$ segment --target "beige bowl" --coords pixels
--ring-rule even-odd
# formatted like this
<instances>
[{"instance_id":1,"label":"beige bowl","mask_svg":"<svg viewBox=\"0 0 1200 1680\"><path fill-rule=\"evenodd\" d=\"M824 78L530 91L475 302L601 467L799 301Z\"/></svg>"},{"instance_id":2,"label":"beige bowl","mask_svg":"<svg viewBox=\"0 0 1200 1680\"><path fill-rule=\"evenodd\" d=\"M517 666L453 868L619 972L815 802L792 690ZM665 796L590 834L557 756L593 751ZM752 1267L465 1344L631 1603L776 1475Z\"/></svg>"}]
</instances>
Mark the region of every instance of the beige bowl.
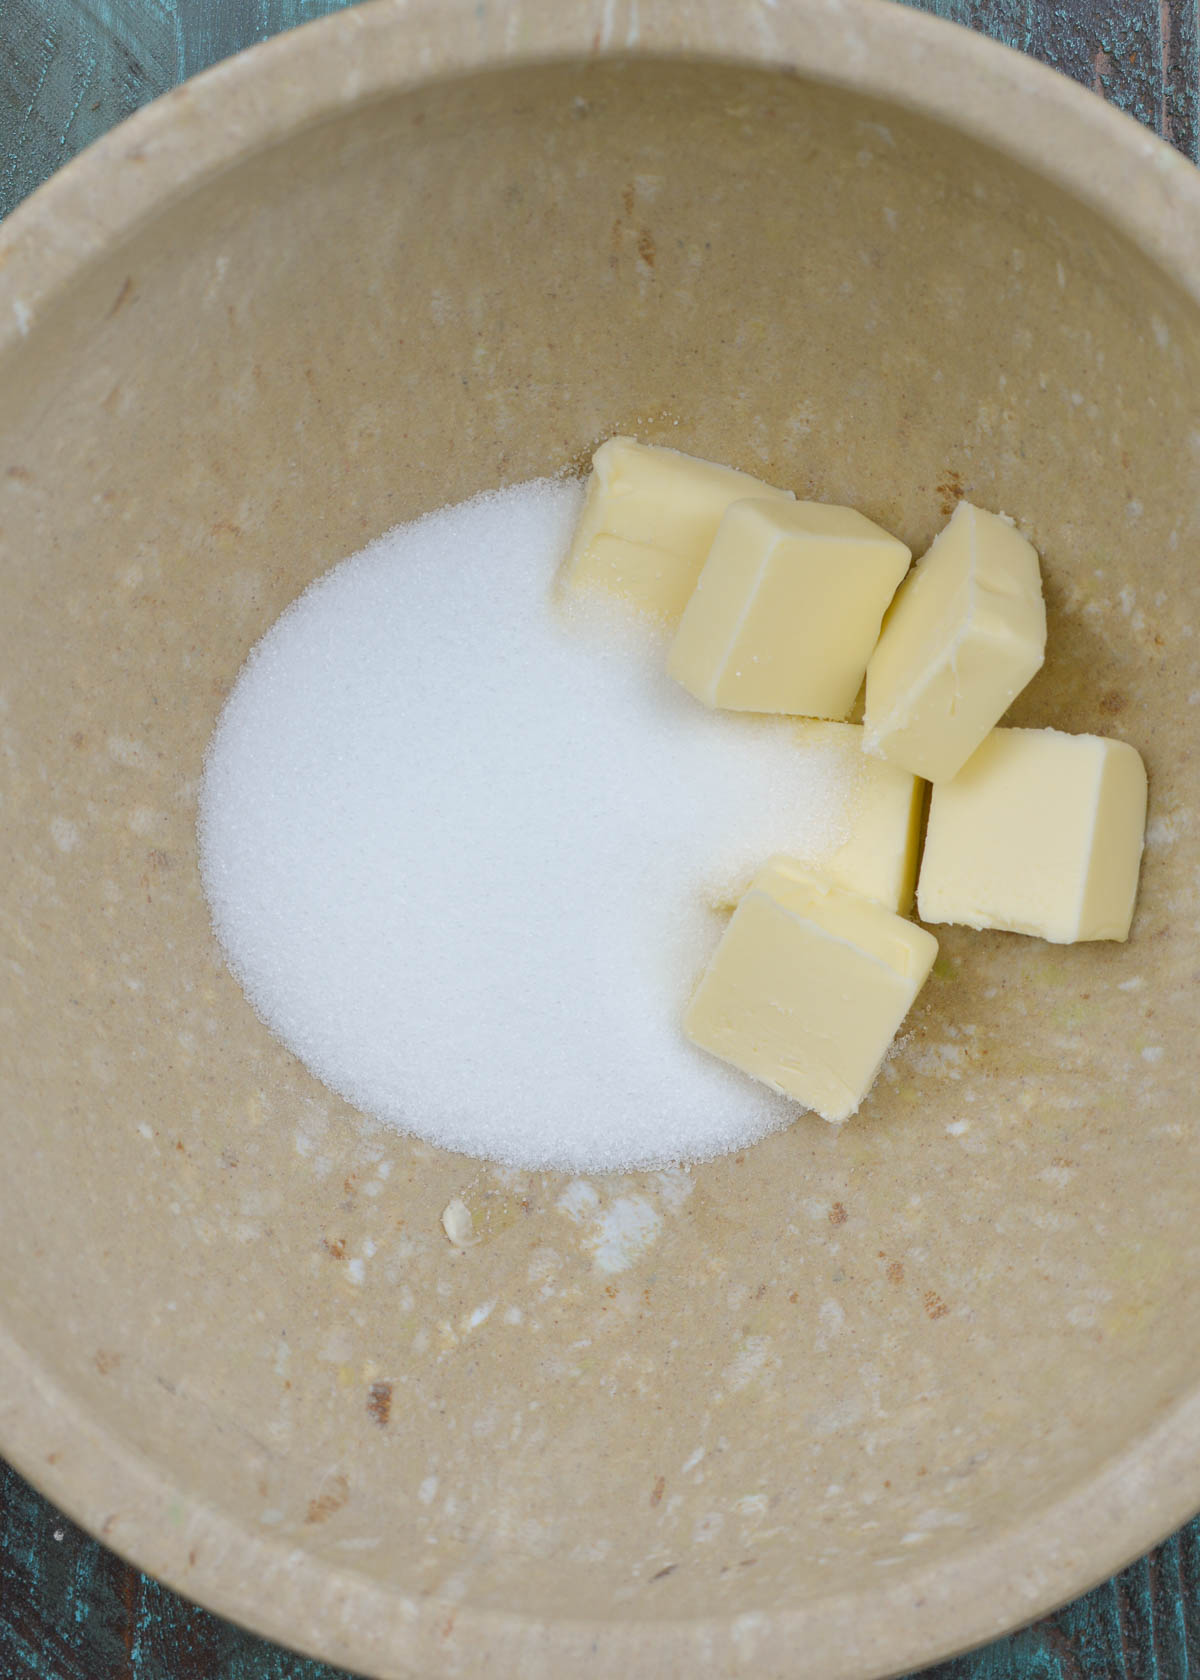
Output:
<instances>
[{"instance_id":1,"label":"beige bowl","mask_svg":"<svg viewBox=\"0 0 1200 1680\"><path fill-rule=\"evenodd\" d=\"M1192 1329L1200 1275L1194 709L1200 694L1200 177L1162 145L1058 77L965 33L877 3L597 0L490 7L429 0L354 10L226 64L123 126L32 199L0 234L0 717L3 884L0 1446L50 1496L129 1557L210 1606L321 1656L384 1676L868 1675L919 1663L1022 1621L1109 1572L1200 1504L1200 1353ZM1045 557L1052 653L1016 717L1130 738L1150 763L1153 821L1131 942L1065 949L951 929L891 1080L844 1131L803 1117L786 1134L691 1173L600 1179L586 1219L562 1209L562 1176L504 1174L375 1129L329 1094L265 1034L219 959L200 890L192 825L203 751L223 697L253 641L311 578L393 522L473 490L562 467L618 428L731 462L809 494L854 504L922 546L961 492L1026 522ZM455 1194L472 1208L480 1243L453 1250L439 1216Z\"/></svg>"}]
</instances>

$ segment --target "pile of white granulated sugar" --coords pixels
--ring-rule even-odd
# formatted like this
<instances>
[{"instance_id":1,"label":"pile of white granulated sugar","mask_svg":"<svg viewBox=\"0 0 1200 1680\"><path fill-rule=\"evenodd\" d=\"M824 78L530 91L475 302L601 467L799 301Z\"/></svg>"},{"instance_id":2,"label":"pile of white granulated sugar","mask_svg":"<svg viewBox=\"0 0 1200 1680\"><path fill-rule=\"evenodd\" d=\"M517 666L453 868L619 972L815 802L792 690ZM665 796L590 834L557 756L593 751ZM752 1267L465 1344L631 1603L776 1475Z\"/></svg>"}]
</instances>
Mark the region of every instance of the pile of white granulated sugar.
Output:
<instances>
[{"instance_id":1,"label":"pile of white granulated sugar","mask_svg":"<svg viewBox=\"0 0 1200 1680\"><path fill-rule=\"evenodd\" d=\"M209 750L200 808L201 867L217 934L256 1011L308 1068L357 1107L429 1142L515 1166L599 1171L701 1159L749 1142L789 1121L795 1107L688 1044L679 1017L722 929L711 904L777 850L814 861L845 838L853 793L842 764L815 747L800 747L789 722L707 712L665 674L662 646L640 624L556 605L552 584L582 503L580 485L543 480L477 498L391 532L311 586L254 649L221 716Z\"/></svg>"}]
</instances>

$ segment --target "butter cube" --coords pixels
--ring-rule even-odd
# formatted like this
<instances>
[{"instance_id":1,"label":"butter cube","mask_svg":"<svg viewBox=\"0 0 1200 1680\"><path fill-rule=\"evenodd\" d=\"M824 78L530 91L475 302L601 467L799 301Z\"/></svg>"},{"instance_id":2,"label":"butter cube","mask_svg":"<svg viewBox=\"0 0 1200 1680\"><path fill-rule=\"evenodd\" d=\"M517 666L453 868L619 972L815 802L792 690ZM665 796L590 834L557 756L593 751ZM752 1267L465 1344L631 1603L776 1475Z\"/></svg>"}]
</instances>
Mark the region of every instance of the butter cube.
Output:
<instances>
[{"instance_id":1,"label":"butter cube","mask_svg":"<svg viewBox=\"0 0 1200 1680\"><path fill-rule=\"evenodd\" d=\"M669 672L705 705L736 710L841 719L851 712L879 634L882 617L912 558L907 547L854 510L815 503L749 500L735 501L724 514L691 598L683 612L669 656Z\"/></svg>"},{"instance_id":2,"label":"butter cube","mask_svg":"<svg viewBox=\"0 0 1200 1680\"><path fill-rule=\"evenodd\" d=\"M1147 793L1146 773L1139 753L1125 742L1088 735L1068 735L1053 729L995 729L955 779L934 785L918 892L922 920L1025 933L1057 943L1127 938L1133 914L1144 835Z\"/></svg>"},{"instance_id":3,"label":"butter cube","mask_svg":"<svg viewBox=\"0 0 1200 1680\"><path fill-rule=\"evenodd\" d=\"M655 618L674 626L691 594L724 512L733 501L750 496L787 502L794 499L791 492L777 489L747 474L661 447L642 445L626 437L614 437L596 450L585 503L563 572L570 589L599 589L625 598Z\"/></svg>"},{"instance_id":4,"label":"butter cube","mask_svg":"<svg viewBox=\"0 0 1200 1680\"><path fill-rule=\"evenodd\" d=\"M793 860L777 856L760 871L739 904L686 1012L683 1027L693 1042L835 1123L853 1114L872 1085L887 1049L929 972L937 952L937 940L925 930L874 903L834 887Z\"/></svg>"},{"instance_id":5,"label":"butter cube","mask_svg":"<svg viewBox=\"0 0 1200 1680\"><path fill-rule=\"evenodd\" d=\"M801 721L795 725L800 746L830 754L836 768L837 784L847 788L845 840L820 859L820 874L832 884L872 900L899 914L909 914L913 903L926 784L898 766L863 754L861 725L839 722Z\"/></svg>"},{"instance_id":6,"label":"butter cube","mask_svg":"<svg viewBox=\"0 0 1200 1680\"><path fill-rule=\"evenodd\" d=\"M792 726L800 752L820 758L834 786L843 791L840 817L829 849L806 857L807 865L831 884L905 915L912 911L927 784L895 766L862 753L862 725L797 719ZM729 913L750 884L748 872L713 880L706 898L712 909Z\"/></svg>"},{"instance_id":7,"label":"butter cube","mask_svg":"<svg viewBox=\"0 0 1200 1680\"><path fill-rule=\"evenodd\" d=\"M899 589L866 672L865 748L935 783L954 776L1041 666L1045 651L1046 623L1037 553L1005 519L961 502L947 526Z\"/></svg>"}]
</instances>

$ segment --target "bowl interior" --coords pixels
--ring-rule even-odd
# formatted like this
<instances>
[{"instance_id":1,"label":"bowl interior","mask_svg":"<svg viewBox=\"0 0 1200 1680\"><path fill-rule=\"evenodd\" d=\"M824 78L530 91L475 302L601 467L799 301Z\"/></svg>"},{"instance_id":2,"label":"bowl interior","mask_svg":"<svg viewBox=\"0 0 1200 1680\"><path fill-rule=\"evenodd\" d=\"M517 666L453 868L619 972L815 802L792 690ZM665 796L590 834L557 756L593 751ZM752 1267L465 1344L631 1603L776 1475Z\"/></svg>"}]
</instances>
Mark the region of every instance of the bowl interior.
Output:
<instances>
[{"instance_id":1,"label":"bowl interior","mask_svg":"<svg viewBox=\"0 0 1200 1680\"><path fill-rule=\"evenodd\" d=\"M1195 307L1105 221L1014 163L925 118L799 78L717 62L572 61L466 75L368 102L251 156L159 213L61 292L7 359L0 382L0 713L4 928L0 1292L5 1333L87 1420L169 1485L179 1526L216 1511L264 1558L292 1556L379 1603L635 1626L859 1603L1037 1522L1197 1384L1200 1352L1183 1331L1200 1277L1195 1109L1196 753L1200 341ZM690 1171L595 1180L595 1212L573 1217L563 1175L506 1173L379 1131L330 1095L264 1032L220 960L200 893L193 828L203 751L224 696L254 640L312 578L394 522L483 488L578 464L617 429L735 464L813 497L855 505L921 550L961 495L1016 516L1044 555L1050 655L1013 720L1127 737L1148 759L1152 813L1139 910L1130 944L1070 948L946 928L936 971L869 1111L840 1131L808 1117L753 1149ZM472 1207L483 1241L456 1252L439 1222L454 1194ZM144 1549L113 1494L111 1539Z\"/></svg>"}]
</instances>

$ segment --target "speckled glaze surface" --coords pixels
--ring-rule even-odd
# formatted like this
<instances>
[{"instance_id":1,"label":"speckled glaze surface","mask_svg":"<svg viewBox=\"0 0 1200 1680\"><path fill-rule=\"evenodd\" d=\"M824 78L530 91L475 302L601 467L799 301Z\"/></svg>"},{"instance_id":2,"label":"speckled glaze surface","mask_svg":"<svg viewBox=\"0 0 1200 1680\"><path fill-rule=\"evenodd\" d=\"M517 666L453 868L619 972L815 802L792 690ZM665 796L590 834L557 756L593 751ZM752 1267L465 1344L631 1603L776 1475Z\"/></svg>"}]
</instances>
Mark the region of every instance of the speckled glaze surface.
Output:
<instances>
[{"instance_id":1,"label":"speckled glaze surface","mask_svg":"<svg viewBox=\"0 0 1200 1680\"><path fill-rule=\"evenodd\" d=\"M172 94L85 155L0 230L0 845L2 849L0 1443L19 1468L113 1545L207 1604L300 1647L380 1676L880 1675L988 1636L1082 1589L1186 1516L1199 1501L1200 1357L1188 1329L1199 1280L1194 710L1200 699L1200 177L1151 137L1036 65L949 27L874 3L434 5L380 2L278 40ZM1151 769L1151 819L1140 908L1129 945L1072 948L945 929L940 962L869 1110L841 1131L809 1118L741 1155L691 1170L590 1181L502 1172L379 1131L332 1097L264 1032L220 961L199 889L193 828L203 746L249 646L308 581L391 523L480 488L571 465L616 429L675 444L866 512L920 549L960 494L1015 515L1044 553L1051 654L1012 719L1128 737ZM440 1215L461 1197L478 1242L451 1245Z\"/></svg>"}]
</instances>

